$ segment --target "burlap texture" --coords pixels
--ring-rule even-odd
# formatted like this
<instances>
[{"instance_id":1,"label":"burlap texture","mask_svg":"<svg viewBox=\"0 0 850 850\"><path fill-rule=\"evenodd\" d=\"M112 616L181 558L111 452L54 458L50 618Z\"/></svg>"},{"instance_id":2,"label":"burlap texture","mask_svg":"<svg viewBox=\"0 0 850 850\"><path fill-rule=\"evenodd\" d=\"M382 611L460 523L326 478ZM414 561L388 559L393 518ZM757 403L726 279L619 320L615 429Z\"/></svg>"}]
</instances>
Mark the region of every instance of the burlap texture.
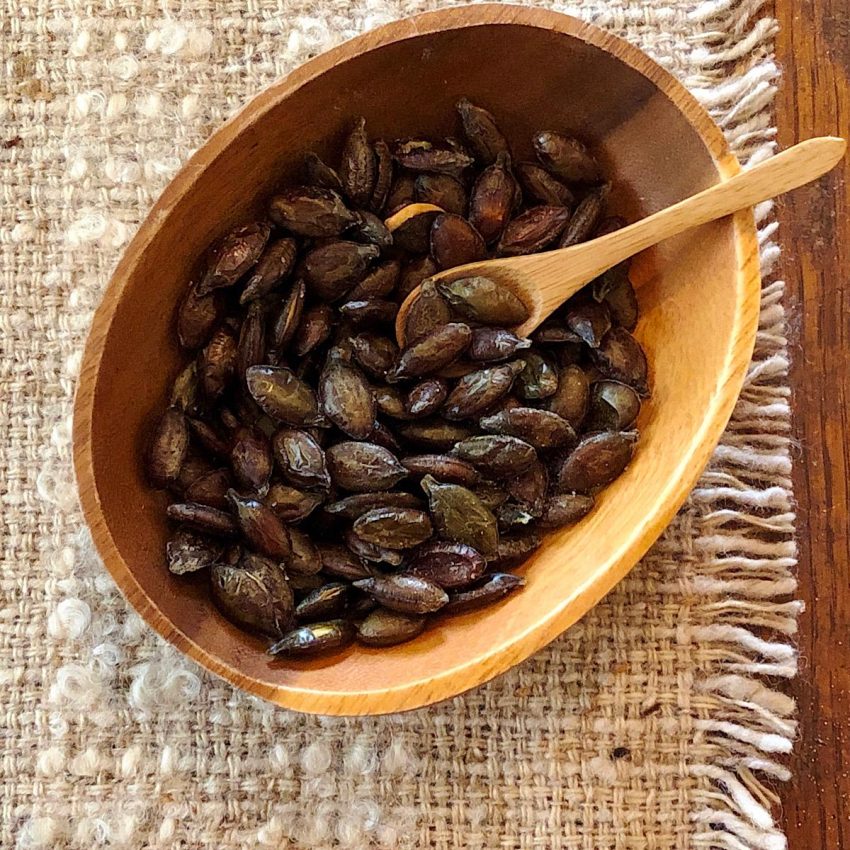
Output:
<instances>
[{"instance_id":1,"label":"burlap texture","mask_svg":"<svg viewBox=\"0 0 850 850\"><path fill-rule=\"evenodd\" d=\"M788 775L779 761L793 738L793 705L761 677L793 676L796 658L787 637L795 628L793 514L789 477L786 343L781 285L769 276L776 253L769 204L758 210L766 286L755 358L740 403L711 465L682 512L642 564L605 601L553 645L502 678L452 702L398 717L345 720L298 716L247 697L178 656L132 613L91 550L77 503L69 446L71 400L87 326L117 258L156 197L183 161L228 115L275 78L334 43L388 20L439 6L430 0L190 0L175 4L137 0L10 0L0 10L0 529L3 544L0 574L0 843L4 847L244 848L255 847L586 848L764 848L783 848L763 779ZM594 21L646 49L689 86L720 122L742 160L772 152L773 21L759 16L760 0L712 0L696 7L688 0L592 0L579 6L541 3Z\"/></svg>"}]
</instances>

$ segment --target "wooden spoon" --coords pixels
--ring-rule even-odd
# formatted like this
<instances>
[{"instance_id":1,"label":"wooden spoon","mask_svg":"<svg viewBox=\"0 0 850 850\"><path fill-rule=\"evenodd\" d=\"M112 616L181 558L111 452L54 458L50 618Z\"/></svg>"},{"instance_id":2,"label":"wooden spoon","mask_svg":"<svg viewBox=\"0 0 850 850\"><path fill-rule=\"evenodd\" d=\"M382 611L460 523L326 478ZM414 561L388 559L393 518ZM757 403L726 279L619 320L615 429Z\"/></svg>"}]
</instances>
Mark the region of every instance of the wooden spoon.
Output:
<instances>
[{"instance_id":1,"label":"wooden spoon","mask_svg":"<svg viewBox=\"0 0 850 850\"><path fill-rule=\"evenodd\" d=\"M440 272L432 277L431 281L449 281L472 276L484 276L512 290L529 307L530 317L515 331L522 336L526 336L567 299L599 275L626 259L666 239L696 226L710 222L798 187L819 177L836 165L845 153L846 141L836 137L821 137L804 141L737 175L630 225L596 239L571 247L538 254L474 262ZM428 204L412 204L386 220L388 228L392 231L414 216L440 209ZM404 345L404 329L408 312L419 291L417 286L400 306L396 321L396 335L400 345Z\"/></svg>"}]
</instances>

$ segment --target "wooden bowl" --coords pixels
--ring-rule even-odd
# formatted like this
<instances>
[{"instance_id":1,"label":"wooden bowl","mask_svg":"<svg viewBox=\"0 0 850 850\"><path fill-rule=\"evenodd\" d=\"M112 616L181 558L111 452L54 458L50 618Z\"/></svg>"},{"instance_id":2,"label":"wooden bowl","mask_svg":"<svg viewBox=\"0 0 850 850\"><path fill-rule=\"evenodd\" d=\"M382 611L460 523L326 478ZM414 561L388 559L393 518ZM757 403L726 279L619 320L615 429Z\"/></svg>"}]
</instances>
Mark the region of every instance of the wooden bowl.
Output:
<instances>
[{"instance_id":1,"label":"wooden bowl","mask_svg":"<svg viewBox=\"0 0 850 850\"><path fill-rule=\"evenodd\" d=\"M651 213L740 170L717 126L679 83L634 46L578 20L546 11L497 4L447 9L384 26L314 59L256 97L201 148L165 191L122 258L95 318L85 353L75 407L74 450L82 504L98 550L126 597L154 629L205 667L247 690L292 709L325 714L377 714L415 708L456 695L488 680L531 655L575 622L626 574L660 534L692 488L726 424L743 381L756 333L760 291L757 241L751 212L703 227L641 256L632 267L643 314L637 334L649 354L653 394L641 415L639 449L628 471L602 494L597 508L578 525L552 535L522 570L528 582L524 590L492 609L436 623L417 640L386 651L355 646L331 658L308 663L270 663L264 644L231 626L212 606L203 577L176 578L164 567L165 497L147 486L139 456L181 362L173 325L174 308L205 246L237 223L252 218L276 184L296 178L304 151L332 154L355 116L365 114L373 138L456 133L453 104L464 95L492 110L521 158L529 157L533 130L552 127L582 136L594 144L615 182L614 208L631 218Z\"/></svg>"}]
</instances>

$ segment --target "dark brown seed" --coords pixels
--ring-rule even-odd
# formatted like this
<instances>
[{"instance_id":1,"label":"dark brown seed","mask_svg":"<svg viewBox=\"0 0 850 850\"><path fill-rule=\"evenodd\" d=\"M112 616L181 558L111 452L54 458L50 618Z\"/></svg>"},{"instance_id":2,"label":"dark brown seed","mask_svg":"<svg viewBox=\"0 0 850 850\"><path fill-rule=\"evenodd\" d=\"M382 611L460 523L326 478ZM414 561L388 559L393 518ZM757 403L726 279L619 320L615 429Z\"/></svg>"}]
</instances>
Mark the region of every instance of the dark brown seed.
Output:
<instances>
[{"instance_id":1,"label":"dark brown seed","mask_svg":"<svg viewBox=\"0 0 850 850\"><path fill-rule=\"evenodd\" d=\"M291 554L287 562L287 570L294 575L314 575L320 572L323 567L323 563L318 548L311 538L304 532L297 528L289 527L288 532L291 548Z\"/></svg>"},{"instance_id":2,"label":"dark brown seed","mask_svg":"<svg viewBox=\"0 0 850 850\"><path fill-rule=\"evenodd\" d=\"M291 188L272 198L269 213L272 221L279 226L296 234L309 237L338 237L344 230L355 222L355 216L346 206L339 194L331 189L313 186Z\"/></svg>"},{"instance_id":3,"label":"dark brown seed","mask_svg":"<svg viewBox=\"0 0 850 850\"><path fill-rule=\"evenodd\" d=\"M491 480L481 480L472 490L486 508L494 512L509 499L509 494L503 486Z\"/></svg>"},{"instance_id":4,"label":"dark brown seed","mask_svg":"<svg viewBox=\"0 0 850 850\"><path fill-rule=\"evenodd\" d=\"M473 435L474 431L468 426L444 421L440 419L433 419L406 423L398 427L398 433L407 441L430 449L445 450L451 449L457 442Z\"/></svg>"},{"instance_id":5,"label":"dark brown seed","mask_svg":"<svg viewBox=\"0 0 850 850\"><path fill-rule=\"evenodd\" d=\"M223 551L223 545L211 539L184 529L178 529L167 543L166 550L168 567L171 573L179 575L195 572L210 567L220 559Z\"/></svg>"},{"instance_id":6,"label":"dark brown seed","mask_svg":"<svg viewBox=\"0 0 850 850\"><path fill-rule=\"evenodd\" d=\"M320 574L306 575L302 576L293 573L289 573L289 582L296 598L302 598L307 594L317 589L327 583L327 578Z\"/></svg>"},{"instance_id":7,"label":"dark brown seed","mask_svg":"<svg viewBox=\"0 0 850 850\"><path fill-rule=\"evenodd\" d=\"M179 343L186 349L195 350L207 343L216 327L224 317L225 303L220 293L212 293L203 297L199 296L197 286L190 285L179 307L177 315L177 331Z\"/></svg>"},{"instance_id":8,"label":"dark brown seed","mask_svg":"<svg viewBox=\"0 0 850 850\"><path fill-rule=\"evenodd\" d=\"M375 388L375 395L377 408L382 415L401 420L407 420L412 417L407 411L403 395L399 389L389 386L380 386Z\"/></svg>"},{"instance_id":9,"label":"dark brown seed","mask_svg":"<svg viewBox=\"0 0 850 850\"><path fill-rule=\"evenodd\" d=\"M265 498L265 502L284 523L295 523L307 518L322 502L325 496L320 493L306 492L283 483L276 483L271 485Z\"/></svg>"},{"instance_id":10,"label":"dark brown seed","mask_svg":"<svg viewBox=\"0 0 850 850\"><path fill-rule=\"evenodd\" d=\"M511 475L517 475L528 469L536 458L536 452L532 446L516 437L499 435L479 435L459 442L452 453L471 463L483 472L496 477L505 477Z\"/></svg>"},{"instance_id":11,"label":"dark brown seed","mask_svg":"<svg viewBox=\"0 0 850 850\"><path fill-rule=\"evenodd\" d=\"M466 190L461 182L448 174L421 174L416 178L414 190L416 202L432 204L439 207L447 213L462 215L466 213L467 200Z\"/></svg>"},{"instance_id":12,"label":"dark brown seed","mask_svg":"<svg viewBox=\"0 0 850 850\"><path fill-rule=\"evenodd\" d=\"M393 172L393 158L389 147L384 140L376 140L373 145L376 164L376 174L374 188L369 204L370 209L377 214L381 214L385 209L392 184Z\"/></svg>"},{"instance_id":13,"label":"dark brown seed","mask_svg":"<svg viewBox=\"0 0 850 850\"><path fill-rule=\"evenodd\" d=\"M405 348L395 369L387 375L388 380L395 381L406 378L417 377L438 372L457 358L469 347L473 333L467 324L453 322L439 327L429 334L414 341Z\"/></svg>"},{"instance_id":14,"label":"dark brown seed","mask_svg":"<svg viewBox=\"0 0 850 850\"><path fill-rule=\"evenodd\" d=\"M395 455L378 445L362 442L343 442L331 447L326 454L328 466L333 482L342 489L357 493L383 491L394 486L407 476L407 471L399 462Z\"/></svg>"},{"instance_id":15,"label":"dark brown seed","mask_svg":"<svg viewBox=\"0 0 850 850\"><path fill-rule=\"evenodd\" d=\"M593 489L610 483L619 476L631 460L637 435L629 432L602 432L584 437L570 454L565 458L557 472L556 484L558 492L587 492Z\"/></svg>"},{"instance_id":16,"label":"dark brown seed","mask_svg":"<svg viewBox=\"0 0 850 850\"><path fill-rule=\"evenodd\" d=\"M532 511L526 507L512 502L508 502L500 507L497 512L497 515L500 531L508 533L521 530L533 526L539 513Z\"/></svg>"},{"instance_id":17,"label":"dark brown seed","mask_svg":"<svg viewBox=\"0 0 850 850\"><path fill-rule=\"evenodd\" d=\"M336 349L332 349L329 353L319 381L319 399L321 410L328 419L348 436L358 440L365 440L371 433L376 414L376 402L371 386L359 368L343 359Z\"/></svg>"},{"instance_id":18,"label":"dark brown seed","mask_svg":"<svg viewBox=\"0 0 850 850\"><path fill-rule=\"evenodd\" d=\"M275 513L258 499L251 497L243 497L231 489L227 494L236 515L236 521L241 531L250 544L259 551L270 557L285 560L291 555L291 546L287 529Z\"/></svg>"},{"instance_id":19,"label":"dark brown seed","mask_svg":"<svg viewBox=\"0 0 850 850\"><path fill-rule=\"evenodd\" d=\"M222 537L234 537L237 532L237 526L229 514L215 508L194 503L175 503L168 506L167 511L167 517L192 529Z\"/></svg>"},{"instance_id":20,"label":"dark brown seed","mask_svg":"<svg viewBox=\"0 0 850 850\"><path fill-rule=\"evenodd\" d=\"M359 365L370 375L375 378L384 379L388 371L393 368L398 357L399 350L394 341L387 337L373 333L366 332L358 335L352 339L353 356Z\"/></svg>"},{"instance_id":21,"label":"dark brown seed","mask_svg":"<svg viewBox=\"0 0 850 850\"><path fill-rule=\"evenodd\" d=\"M346 497L338 501L325 506L325 512L345 520L354 520L363 514L376 508L382 507L413 508L418 509L422 507L422 501L412 494L401 492L379 492L375 493L362 493Z\"/></svg>"},{"instance_id":22,"label":"dark brown seed","mask_svg":"<svg viewBox=\"0 0 850 850\"><path fill-rule=\"evenodd\" d=\"M472 159L468 154L450 147L440 148L427 141L410 140L396 143L394 147L393 154L396 160L402 167L415 172L424 172L445 173L456 176L474 163Z\"/></svg>"},{"instance_id":23,"label":"dark brown seed","mask_svg":"<svg viewBox=\"0 0 850 850\"><path fill-rule=\"evenodd\" d=\"M385 298L393 292L399 280L401 271L401 263L397 260L387 260L375 266L348 294L349 300L367 300L373 298Z\"/></svg>"},{"instance_id":24,"label":"dark brown seed","mask_svg":"<svg viewBox=\"0 0 850 850\"><path fill-rule=\"evenodd\" d=\"M426 624L426 618L422 616L404 614L383 608L377 608L369 613L365 620L358 626L357 633L358 640L365 645L379 647L387 647L407 641L417 636L423 631Z\"/></svg>"},{"instance_id":25,"label":"dark brown seed","mask_svg":"<svg viewBox=\"0 0 850 850\"><path fill-rule=\"evenodd\" d=\"M339 307L339 314L357 328L365 327L369 328L392 325L398 311L398 305L392 301L375 298L347 301Z\"/></svg>"},{"instance_id":26,"label":"dark brown seed","mask_svg":"<svg viewBox=\"0 0 850 850\"><path fill-rule=\"evenodd\" d=\"M325 574L348 581L353 581L371 576L374 570L364 563L362 559L356 556L345 547L337 544L318 544L322 566L322 570Z\"/></svg>"},{"instance_id":27,"label":"dark brown seed","mask_svg":"<svg viewBox=\"0 0 850 850\"><path fill-rule=\"evenodd\" d=\"M404 562L404 556L400 550L389 549L362 539L351 529L346 529L343 535L344 544L357 556L369 562L376 563L385 563L396 568Z\"/></svg>"},{"instance_id":28,"label":"dark brown seed","mask_svg":"<svg viewBox=\"0 0 850 850\"><path fill-rule=\"evenodd\" d=\"M447 397L442 413L445 418L451 420L461 420L476 417L489 409L510 391L516 377L525 367L521 361L514 361L510 363L478 370L470 373L461 378Z\"/></svg>"},{"instance_id":29,"label":"dark brown seed","mask_svg":"<svg viewBox=\"0 0 850 850\"><path fill-rule=\"evenodd\" d=\"M602 381L592 384L590 404L586 425L587 430L622 431L628 429L636 419L641 405L640 398L633 388L617 381Z\"/></svg>"},{"instance_id":30,"label":"dark brown seed","mask_svg":"<svg viewBox=\"0 0 850 850\"><path fill-rule=\"evenodd\" d=\"M237 374L244 375L245 371L251 366L264 362L266 355L266 337L265 333L266 323L265 311L262 303L254 301L250 306L241 327L238 344L237 365Z\"/></svg>"},{"instance_id":31,"label":"dark brown seed","mask_svg":"<svg viewBox=\"0 0 850 850\"><path fill-rule=\"evenodd\" d=\"M341 615L347 604L350 589L348 584L337 582L333 582L324 585L309 593L295 606L295 616L298 623L312 622Z\"/></svg>"},{"instance_id":32,"label":"dark brown seed","mask_svg":"<svg viewBox=\"0 0 850 850\"><path fill-rule=\"evenodd\" d=\"M552 397L557 391L559 378L557 370L547 358L535 351L529 351L520 355L521 360L526 364L516 379L515 388L517 395L526 400L538 400Z\"/></svg>"},{"instance_id":33,"label":"dark brown seed","mask_svg":"<svg viewBox=\"0 0 850 850\"><path fill-rule=\"evenodd\" d=\"M192 435L200 446L209 453L217 457L228 458L230 453L230 445L229 440L224 439L212 426L199 419L187 417L187 424Z\"/></svg>"},{"instance_id":34,"label":"dark brown seed","mask_svg":"<svg viewBox=\"0 0 850 850\"><path fill-rule=\"evenodd\" d=\"M334 318L332 309L329 305L320 303L308 308L304 313L294 337L292 348L295 355L299 357L303 357L326 342L331 334Z\"/></svg>"},{"instance_id":35,"label":"dark brown seed","mask_svg":"<svg viewBox=\"0 0 850 850\"><path fill-rule=\"evenodd\" d=\"M296 333L301 322L306 298L306 286L303 280L299 280L294 283L282 304L273 326L272 337L275 351L280 355L285 352Z\"/></svg>"},{"instance_id":36,"label":"dark brown seed","mask_svg":"<svg viewBox=\"0 0 850 850\"><path fill-rule=\"evenodd\" d=\"M477 158L486 165L493 163L499 154L509 154L509 147L507 141L500 131L492 114L488 111L471 103L468 99L464 98L457 102L456 107L461 119L464 136L474 151Z\"/></svg>"},{"instance_id":37,"label":"dark brown seed","mask_svg":"<svg viewBox=\"0 0 850 850\"><path fill-rule=\"evenodd\" d=\"M364 541L389 549L409 549L421 544L431 536L433 529L427 513L416 509L391 507L374 508L357 518L353 526L354 533Z\"/></svg>"},{"instance_id":38,"label":"dark brown seed","mask_svg":"<svg viewBox=\"0 0 850 850\"><path fill-rule=\"evenodd\" d=\"M197 366L195 361L190 361L178 375L173 382L169 404L172 407L190 416L195 415L199 412L199 385L197 373Z\"/></svg>"},{"instance_id":39,"label":"dark brown seed","mask_svg":"<svg viewBox=\"0 0 850 850\"><path fill-rule=\"evenodd\" d=\"M511 436L520 437L540 451L572 444L576 441L576 433L568 421L554 412L526 407L517 407L508 410L504 410L492 415L483 417L479 424L484 431Z\"/></svg>"},{"instance_id":40,"label":"dark brown seed","mask_svg":"<svg viewBox=\"0 0 850 850\"><path fill-rule=\"evenodd\" d=\"M648 394L647 374L648 370L646 356L637 341L628 331L621 327L614 327L607 333L599 348L591 351L593 363L605 377L631 385L640 395Z\"/></svg>"},{"instance_id":41,"label":"dark brown seed","mask_svg":"<svg viewBox=\"0 0 850 850\"><path fill-rule=\"evenodd\" d=\"M430 246L430 231L435 220L440 213L433 211L424 211L412 216L393 230L394 246L413 254L419 254L428 253Z\"/></svg>"},{"instance_id":42,"label":"dark brown seed","mask_svg":"<svg viewBox=\"0 0 850 850\"><path fill-rule=\"evenodd\" d=\"M240 296L240 303L245 304L265 296L271 292L288 277L294 267L297 251L297 244L294 239L286 237L269 244L248 279Z\"/></svg>"},{"instance_id":43,"label":"dark brown seed","mask_svg":"<svg viewBox=\"0 0 850 850\"><path fill-rule=\"evenodd\" d=\"M506 225L498 244L497 249L500 254L506 256L525 255L542 251L557 239L565 228L570 217L570 210L566 207L543 205L530 208L513 219Z\"/></svg>"},{"instance_id":44,"label":"dark brown seed","mask_svg":"<svg viewBox=\"0 0 850 850\"><path fill-rule=\"evenodd\" d=\"M208 474L214 470L214 468L207 459L189 453L182 465L177 479L171 485L171 489L178 494L184 494L195 480L204 475Z\"/></svg>"},{"instance_id":45,"label":"dark brown seed","mask_svg":"<svg viewBox=\"0 0 850 850\"><path fill-rule=\"evenodd\" d=\"M305 168L306 178L308 185L332 190L335 192L342 192L343 188L340 178L336 171L325 163L318 155L312 152L308 152L305 156Z\"/></svg>"},{"instance_id":46,"label":"dark brown seed","mask_svg":"<svg viewBox=\"0 0 850 850\"><path fill-rule=\"evenodd\" d=\"M219 242L211 249L204 275L198 286L198 295L203 296L218 288L232 286L249 270L256 264L264 250L271 231L270 227L265 221L238 227Z\"/></svg>"},{"instance_id":47,"label":"dark brown seed","mask_svg":"<svg viewBox=\"0 0 850 850\"><path fill-rule=\"evenodd\" d=\"M357 221L347 233L352 238L358 241L374 245L383 250L393 245L393 237L389 230L381 219L369 211L361 210L356 213Z\"/></svg>"},{"instance_id":48,"label":"dark brown seed","mask_svg":"<svg viewBox=\"0 0 850 850\"><path fill-rule=\"evenodd\" d=\"M429 280L422 284L418 296L410 306L406 319L405 328L405 339L408 344L415 342L451 321L452 313L447 301L438 293L435 284Z\"/></svg>"},{"instance_id":49,"label":"dark brown seed","mask_svg":"<svg viewBox=\"0 0 850 850\"><path fill-rule=\"evenodd\" d=\"M548 474L545 465L536 459L522 475L506 479L505 485L510 495L519 505L530 513L536 518L543 512L548 486Z\"/></svg>"},{"instance_id":50,"label":"dark brown seed","mask_svg":"<svg viewBox=\"0 0 850 850\"><path fill-rule=\"evenodd\" d=\"M442 588L426 579L400 574L388 576L377 576L355 581L354 586L364 591L387 609L407 614L423 614L436 611L448 602L448 596Z\"/></svg>"},{"instance_id":51,"label":"dark brown seed","mask_svg":"<svg viewBox=\"0 0 850 850\"><path fill-rule=\"evenodd\" d=\"M397 438L385 424L376 420L368 441L378 445L397 455L403 450Z\"/></svg>"},{"instance_id":52,"label":"dark brown seed","mask_svg":"<svg viewBox=\"0 0 850 850\"><path fill-rule=\"evenodd\" d=\"M233 485L229 472L225 469L218 469L199 476L186 488L183 495L186 500L194 503L206 505L223 510L229 507L226 495L228 491Z\"/></svg>"},{"instance_id":53,"label":"dark brown seed","mask_svg":"<svg viewBox=\"0 0 850 850\"><path fill-rule=\"evenodd\" d=\"M415 201L414 187L415 183L415 176L407 172L398 175L392 183L389 194L384 205L385 214L392 214Z\"/></svg>"},{"instance_id":54,"label":"dark brown seed","mask_svg":"<svg viewBox=\"0 0 850 850\"><path fill-rule=\"evenodd\" d=\"M447 590L463 587L468 585L484 574L486 567L486 559L476 550L467 544L441 541L430 541L417 548L406 568L408 574L424 578Z\"/></svg>"},{"instance_id":55,"label":"dark brown seed","mask_svg":"<svg viewBox=\"0 0 850 850\"><path fill-rule=\"evenodd\" d=\"M483 583L472 589L457 592L451 595L449 603L443 609L446 613L453 614L461 613L487 606L505 597L525 584L525 579L509 573L493 573Z\"/></svg>"},{"instance_id":56,"label":"dark brown seed","mask_svg":"<svg viewBox=\"0 0 850 850\"><path fill-rule=\"evenodd\" d=\"M608 306L613 323L623 327L631 333L636 327L639 314L637 298L633 287L627 275L623 274L614 281L607 289L604 296L605 302Z\"/></svg>"},{"instance_id":57,"label":"dark brown seed","mask_svg":"<svg viewBox=\"0 0 850 850\"><path fill-rule=\"evenodd\" d=\"M542 165L569 183L595 183L600 179L601 173L597 163L584 144L575 139L550 131L542 131L534 135L533 142L535 151Z\"/></svg>"},{"instance_id":58,"label":"dark brown seed","mask_svg":"<svg viewBox=\"0 0 850 850\"><path fill-rule=\"evenodd\" d=\"M542 345L577 345L580 352L581 338L577 334L568 328L560 317L553 316L546 319L533 333L532 337L535 343Z\"/></svg>"},{"instance_id":59,"label":"dark brown seed","mask_svg":"<svg viewBox=\"0 0 850 850\"><path fill-rule=\"evenodd\" d=\"M356 121L343 147L339 171L339 175L344 191L355 207L365 207L371 200L376 178L376 166L375 155L367 136L365 118L360 117Z\"/></svg>"},{"instance_id":60,"label":"dark brown seed","mask_svg":"<svg viewBox=\"0 0 850 850\"><path fill-rule=\"evenodd\" d=\"M363 277L370 262L379 256L380 250L376 245L365 245L350 241L338 240L314 248L304 257L303 268L306 281L311 291L324 301L331 302L341 299Z\"/></svg>"},{"instance_id":61,"label":"dark brown seed","mask_svg":"<svg viewBox=\"0 0 850 850\"><path fill-rule=\"evenodd\" d=\"M289 425L299 427L317 425L320 421L316 395L306 383L296 377L288 368L258 365L250 368L246 374L247 386L252 396L263 410L274 419Z\"/></svg>"},{"instance_id":62,"label":"dark brown seed","mask_svg":"<svg viewBox=\"0 0 850 850\"><path fill-rule=\"evenodd\" d=\"M220 327L213 335L210 341L200 354L198 361L198 373L201 385L207 398L211 401L217 400L223 393L234 376L237 365L238 351L236 339L228 329Z\"/></svg>"},{"instance_id":63,"label":"dark brown seed","mask_svg":"<svg viewBox=\"0 0 850 850\"><path fill-rule=\"evenodd\" d=\"M147 467L148 476L155 487L164 488L177 479L187 455L189 444L189 434L185 415L177 409L169 408L161 417L156 427L148 452Z\"/></svg>"},{"instance_id":64,"label":"dark brown seed","mask_svg":"<svg viewBox=\"0 0 850 850\"><path fill-rule=\"evenodd\" d=\"M396 300L402 302L418 286L423 286L420 294L426 290L427 285L427 279L437 272L437 268L432 258L427 255L420 258L409 261L404 268L396 292ZM450 320L450 313L446 307L446 317L440 324Z\"/></svg>"},{"instance_id":65,"label":"dark brown seed","mask_svg":"<svg viewBox=\"0 0 850 850\"><path fill-rule=\"evenodd\" d=\"M448 455L426 454L424 455L413 455L400 459L402 463L414 477L431 475L440 481L457 484L468 487L475 485L478 481L480 476L476 469L467 462Z\"/></svg>"},{"instance_id":66,"label":"dark brown seed","mask_svg":"<svg viewBox=\"0 0 850 850\"><path fill-rule=\"evenodd\" d=\"M510 290L485 277L474 276L455 280L448 282L442 281L437 284L438 291L449 303L456 313L466 319L488 325L511 326L520 324L528 319L531 313L521 299Z\"/></svg>"},{"instance_id":67,"label":"dark brown seed","mask_svg":"<svg viewBox=\"0 0 850 850\"><path fill-rule=\"evenodd\" d=\"M515 170L518 178L527 196L530 200L539 204L568 207L574 203L574 197L570 189L537 164L529 162L517 163Z\"/></svg>"},{"instance_id":68,"label":"dark brown seed","mask_svg":"<svg viewBox=\"0 0 850 850\"><path fill-rule=\"evenodd\" d=\"M573 305L568 305L565 318L567 326L591 348L598 348L603 338L611 326L610 316L606 305L598 303L591 299L586 299Z\"/></svg>"},{"instance_id":69,"label":"dark brown seed","mask_svg":"<svg viewBox=\"0 0 850 850\"><path fill-rule=\"evenodd\" d=\"M280 429L273 438L274 457L285 480L296 487L312 490L327 490L330 486L330 477L327 469L324 452L315 439L305 431L292 429Z\"/></svg>"},{"instance_id":70,"label":"dark brown seed","mask_svg":"<svg viewBox=\"0 0 850 850\"><path fill-rule=\"evenodd\" d=\"M429 508L439 534L449 540L469 545L486 556L495 552L498 544L498 528L495 516L471 490L459 485L438 482L432 475L426 475L422 480L421 485L429 499Z\"/></svg>"},{"instance_id":71,"label":"dark brown seed","mask_svg":"<svg viewBox=\"0 0 850 850\"><path fill-rule=\"evenodd\" d=\"M548 409L569 422L576 431L580 427L587 411L590 391L588 378L583 370L577 365L568 365L559 372L557 391L547 401Z\"/></svg>"},{"instance_id":72,"label":"dark brown seed","mask_svg":"<svg viewBox=\"0 0 850 850\"><path fill-rule=\"evenodd\" d=\"M515 180L509 169L509 156L503 152L497 158L496 162L481 172L474 185L470 198L469 219L471 224L481 235L486 243L490 244L498 240L512 213L515 199L519 190Z\"/></svg>"},{"instance_id":73,"label":"dark brown seed","mask_svg":"<svg viewBox=\"0 0 850 850\"><path fill-rule=\"evenodd\" d=\"M586 195L576 208L559 242L559 247L564 248L581 243L592 237L604 210L608 195L609 187L605 186Z\"/></svg>"},{"instance_id":74,"label":"dark brown seed","mask_svg":"<svg viewBox=\"0 0 850 850\"><path fill-rule=\"evenodd\" d=\"M473 328L472 341L467 356L472 360L478 362L496 362L508 359L518 351L531 347L531 340L518 337L509 331L502 328L485 327Z\"/></svg>"},{"instance_id":75,"label":"dark brown seed","mask_svg":"<svg viewBox=\"0 0 850 850\"><path fill-rule=\"evenodd\" d=\"M337 619L302 626L287 633L267 650L270 655L296 658L322 654L348 645L354 640L355 628L348 620Z\"/></svg>"},{"instance_id":76,"label":"dark brown seed","mask_svg":"<svg viewBox=\"0 0 850 850\"><path fill-rule=\"evenodd\" d=\"M524 563L540 546L542 541L538 532L533 529L527 529L517 533L500 536L498 549L494 556L488 559L487 565L489 570L503 570L512 569Z\"/></svg>"},{"instance_id":77,"label":"dark brown seed","mask_svg":"<svg viewBox=\"0 0 850 850\"><path fill-rule=\"evenodd\" d=\"M432 415L441 407L448 394L448 383L442 378L431 378L418 383L410 390L405 403L405 409L410 416L417 417L423 417Z\"/></svg>"},{"instance_id":78,"label":"dark brown seed","mask_svg":"<svg viewBox=\"0 0 850 850\"><path fill-rule=\"evenodd\" d=\"M282 634L294 624L294 599L282 567L273 561L253 554L242 558L237 566L221 563L215 564L211 571L211 585L212 595L216 603L228 619L243 628L276 637Z\"/></svg>"},{"instance_id":79,"label":"dark brown seed","mask_svg":"<svg viewBox=\"0 0 850 850\"><path fill-rule=\"evenodd\" d=\"M574 523L589 513L594 504L593 498L589 496L575 493L567 493L553 496L548 502L538 523L541 528L550 529L557 528Z\"/></svg>"},{"instance_id":80,"label":"dark brown seed","mask_svg":"<svg viewBox=\"0 0 850 850\"><path fill-rule=\"evenodd\" d=\"M434 220L430 232L430 251L438 268L445 269L484 259L486 255L486 247L481 234L464 218L458 215L446 213L438 215Z\"/></svg>"}]
</instances>

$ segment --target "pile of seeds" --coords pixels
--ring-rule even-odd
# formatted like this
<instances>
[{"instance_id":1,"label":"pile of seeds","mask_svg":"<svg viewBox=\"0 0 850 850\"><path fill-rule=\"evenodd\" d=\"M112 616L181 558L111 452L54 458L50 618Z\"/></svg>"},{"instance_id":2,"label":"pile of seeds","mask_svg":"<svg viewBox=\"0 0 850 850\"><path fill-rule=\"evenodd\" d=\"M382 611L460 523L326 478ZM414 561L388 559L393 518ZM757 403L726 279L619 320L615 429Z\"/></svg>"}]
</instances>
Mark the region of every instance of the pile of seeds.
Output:
<instances>
[{"instance_id":1,"label":"pile of seeds","mask_svg":"<svg viewBox=\"0 0 850 850\"><path fill-rule=\"evenodd\" d=\"M529 316L518 297L481 276L436 283L428 279L437 271L488 257L525 254L580 242L623 225L603 215L608 191L597 162L580 142L551 131L538 132L532 140L538 162L512 162L509 146L490 113L464 100L457 105L464 139L370 141L362 118L345 141L337 171L311 153L305 159L304 182L271 198L267 220L241 225L210 249L176 313L177 336L191 359L174 382L169 406L156 425L147 460L151 482L175 495L166 512L175 529L167 547L168 568L179 575L206 570L215 604L235 625L272 638L271 654L295 656L338 648L354 639L375 647L396 644L420 634L430 614L464 612L501 599L524 583L511 571L534 553L546 531L574 523L592 509L595 492L619 476L632 457L637 434L631 429L647 389L646 357L632 335L638 308L624 264L585 287L525 340L510 332ZM392 327L401 301L421 283L421 294L411 307L401 352ZM408 217L391 233L383 219L412 204L434 205Z\"/></svg>"}]
</instances>

